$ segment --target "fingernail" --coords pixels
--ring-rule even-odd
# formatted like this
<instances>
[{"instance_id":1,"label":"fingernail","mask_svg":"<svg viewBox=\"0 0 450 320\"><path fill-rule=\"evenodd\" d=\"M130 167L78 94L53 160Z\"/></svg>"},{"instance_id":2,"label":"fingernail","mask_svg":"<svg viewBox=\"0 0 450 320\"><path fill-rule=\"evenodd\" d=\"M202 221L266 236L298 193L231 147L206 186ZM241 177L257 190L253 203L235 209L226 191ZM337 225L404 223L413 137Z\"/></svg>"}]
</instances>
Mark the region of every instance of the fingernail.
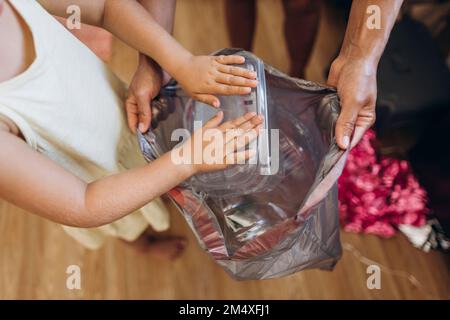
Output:
<instances>
[{"instance_id":1,"label":"fingernail","mask_svg":"<svg viewBox=\"0 0 450 320\"><path fill-rule=\"evenodd\" d=\"M213 104L214 107L218 108L220 105L221 104L217 101L214 101Z\"/></svg>"},{"instance_id":2,"label":"fingernail","mask_svg":"<svg viewBox=\"0 0 450 320\"><path fill-rule=\"evenodd\" d=\"M350 142L350 140L348 136L344 136L342 141L343 143L344 148L348 148L348 146Z\"/></svg>"},{"instance_id":3,"label":"fingernail","mask_svg":"<svg viewBox=\"0 0 450 320\"><path fill-rule=\"evenodd\" d=\"M217 116L222 116L223 115L223 111L219 111L217 114Z\"/></svg>"},{"instance_id":4,"label":"fingernail","mask_svg":"<svg viewBox=\"0 0 450 320\"><path fill-rule=\"evenodd\" d=\"M145 127L143 123L139 123L138 128L141 133L144 133L145 129Z\"/></svg>"}]
</instances>

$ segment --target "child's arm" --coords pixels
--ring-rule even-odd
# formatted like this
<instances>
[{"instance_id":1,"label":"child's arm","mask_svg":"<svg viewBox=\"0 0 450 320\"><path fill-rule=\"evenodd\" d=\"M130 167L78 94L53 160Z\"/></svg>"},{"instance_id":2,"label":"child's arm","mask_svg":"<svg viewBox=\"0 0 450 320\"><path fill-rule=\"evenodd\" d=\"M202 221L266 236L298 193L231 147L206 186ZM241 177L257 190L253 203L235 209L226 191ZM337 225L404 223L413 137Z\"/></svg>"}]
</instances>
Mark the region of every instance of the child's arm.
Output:
<instances>
[{"instance_id":1,"label":"child's arm","mask_svg":"<svg viewBox=\"0 0 450 320\"><path fill-rule=\"evenodd\" d=\"M138 209L196 173L225 168L230 161L224 153L224 165L190 164L175 165L172 161L171 154L167 153L155 161L147 165L101 179L90 183L86 183L49 159L33 150L21 139L15 135L0 120L0 197L16 205L48 219L67 225L81 227L95 227L112 222ZM258 127L263 120L251 113L233 121L219 125L224 116L220 113L206 124L204 128L217 128L222 131L233 126L241 128L251 136L249 140L256 138ZM229 155L247 159L251 155L244 151L238 151L238 147L229 148L230 144L223 141L222 145ZM182 149L194 144L194 136L205 135L206 129L201 133L195 133L192 138L183 144ZM204 141L202 146L193 152L203 152L207 145Z\"/></svg>"},{"instance_id":2,"label":"child's arm","mask_svg":"<svg viewBox=\"0 0 450 320\"><path fill-rule=\"evenodd\" d=\"M123 0L39 0L50 12L56 15L64 16L68 5L77 5L81 7L82 21L103 27L140 52L152 58L177 80L187 93L197 100L219 107L220 103L218 98L214 94L228 95L237 94L248 94L257 84L255 72L230 65L244 63L245 58L238 56L194 56L181 45L154 20L150 14L137 1Z\"/></svg>"}]
</instances>

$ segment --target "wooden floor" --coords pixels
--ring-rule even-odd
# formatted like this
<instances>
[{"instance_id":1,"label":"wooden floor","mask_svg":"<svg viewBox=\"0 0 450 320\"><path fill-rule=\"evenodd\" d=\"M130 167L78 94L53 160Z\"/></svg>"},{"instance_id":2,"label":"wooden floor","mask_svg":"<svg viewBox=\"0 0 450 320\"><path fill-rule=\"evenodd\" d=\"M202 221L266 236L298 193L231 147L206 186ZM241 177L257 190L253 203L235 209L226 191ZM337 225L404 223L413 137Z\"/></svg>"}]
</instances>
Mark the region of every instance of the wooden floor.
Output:
<instances>
[{"instance_id":1,"label":"wooden floor","mask_svg":"<svg viewBox=\"0 0 450 320\"><path fill-rule=\"evenodd\" d=\"M185 223L177 212L173 210L172 233L186 235L191 243L181 258L174 262L153 259L139 252L123 242L112 239L99 251L85 250L65 234L60 227L0 201L0 298L5 299L70 299L74 298L95 299L411 299L450 298L450 258L437 252L425 253L413 248L402 235L386 240L377 237L342 233L342 243L352 251L345 250L343 257L333 272L311 270L274 280L237 282L233 280L223 271L200 249ZM223 17L223 1L179 0L176 22L175 35L188 48L197 53L207 53L229 45ZM281 29L282 15L281 7L278 1L267 0L260 1L255 53L284 71L288 70L288 60ZM342 35L342 24L325 10L322 21L319 37L307 75L311 80L322 81L324 66L334 53ZM111 65L124 80L129 80L135 63L135 53L116 41ZM369 290L366 285L367 278L365 260L357 257L359 253L382 265L381 290ZM75 264L81 267L82 290L67 290L66 285L66 267Z\"/></svg>"}]
</instances>

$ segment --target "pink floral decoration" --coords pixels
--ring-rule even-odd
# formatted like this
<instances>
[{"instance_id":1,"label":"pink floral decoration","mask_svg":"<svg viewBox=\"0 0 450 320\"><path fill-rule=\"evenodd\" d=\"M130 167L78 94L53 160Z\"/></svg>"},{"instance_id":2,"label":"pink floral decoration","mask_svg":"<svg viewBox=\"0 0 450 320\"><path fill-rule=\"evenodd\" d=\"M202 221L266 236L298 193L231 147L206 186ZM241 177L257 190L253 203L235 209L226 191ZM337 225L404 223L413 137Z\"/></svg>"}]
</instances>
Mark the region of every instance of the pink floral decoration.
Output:
<instances>
[{"instance_id":1,"label":"pink floral decoration","mask_svg":"<svg viewBox=\"0 0 450 320\"><path fill-rule=\"evenodd\" d=\"M346 166L338 182L339 190L339 197L340 219L345 231L378 235L384 237L390 237L394 235L399 224L404 224L420 226L425 223L428 212L426 191L422 188L413 174L410 164L406 161L391 158L377 154L375 149L376 137L374 130L368 130L359 144L350 152Z\"/></svg>"}]
</instances>

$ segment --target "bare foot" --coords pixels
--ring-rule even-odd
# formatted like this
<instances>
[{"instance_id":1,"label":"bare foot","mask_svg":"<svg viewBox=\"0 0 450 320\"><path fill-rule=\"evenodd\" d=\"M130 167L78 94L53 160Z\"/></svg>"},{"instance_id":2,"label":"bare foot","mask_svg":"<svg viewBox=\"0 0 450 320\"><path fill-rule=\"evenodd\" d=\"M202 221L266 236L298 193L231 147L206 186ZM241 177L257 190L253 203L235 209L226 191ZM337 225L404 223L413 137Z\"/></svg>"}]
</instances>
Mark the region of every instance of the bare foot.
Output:
<instances>
[{"instance_id":1,"label":"bare foot","mask_svg":"<svg viewBox=\"0 0 450 320\"><path fill-rule=\"evenodd\" d=\"M180 256L184 250L187 244L187 240L183 237L177 236L164 235L159 236L147 234L144 234L131 244L141 253L149 254L155 257L168 260L174 260Z\"/></svg>"}]
</instances>

